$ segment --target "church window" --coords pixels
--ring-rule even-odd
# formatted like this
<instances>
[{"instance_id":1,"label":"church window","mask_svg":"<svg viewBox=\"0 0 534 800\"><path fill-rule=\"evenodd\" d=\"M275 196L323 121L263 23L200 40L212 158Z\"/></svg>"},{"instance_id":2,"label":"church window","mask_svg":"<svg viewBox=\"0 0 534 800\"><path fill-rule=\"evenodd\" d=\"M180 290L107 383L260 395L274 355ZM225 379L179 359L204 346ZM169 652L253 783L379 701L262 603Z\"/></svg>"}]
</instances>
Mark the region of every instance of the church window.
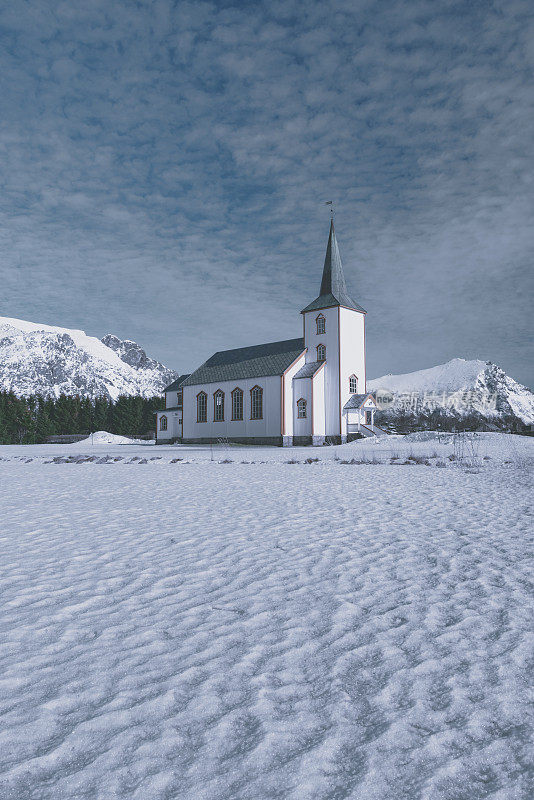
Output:
<instances>
[{"instance_id":1,"label":"church window","mask_svg":"<svg viewBox=\"0 0 534 800\"><path fill-rule=\"evenodd\" d=\"M260 386L255 386L251 391L251 420L258 420L263 418L263 390Z\"/></svg>"},{"instance_id":2,"label":"church window","mask_svg":"<svg viewBox=\"0 0 534 800\"><path fill-rule=\"evenodd\" d=\"M231 392L232 402L232 420L243 420L243 392L240 388L236 388Z\"/></svg>"},{"instance_id":3,"label":"church window","mask_svg":"<svg viewBox=\"0 0 534 800\"><path fill-rule=\"evenodd\" d=\"M166 431L167 429L167 418L166 416L162 416L161 418L160 416L160 431Z\"/></svg>"},{"instance_id":4,"label":"church window","mask_svg":"<svg viewBox=\"0 0 534 800\"><path fill-rule=\"evenodd\" d=\"M217 390L214 394L214 421L224 421L224 394L221 390Z\"/></svg>"},{"instance_id":5,"label":"church window","mask_svg":"<svg viewBox=\"0 0 534 800\"><path fill-rule=\"evenodd\" d=\"M297 415L299 419L305 419L307 416L307 401L302 398L297 401Z\"/></svg>"},{"instance_id":6,"label":"church window","mask_svg":"<svg viewBox=\"0 0 534 800\"><path fill-rule=\"evenodd\" d=\"M181 388L177 393L177 407L178 409L182 409L183 405L183 391Z\"/></svg>"},{"instance_id":7,"label":"church window","mask_svg":"<svg viewBox=\"0 0 534 800\"><path fill-rule=\"evenodd\" d=\"M207 422L207 394L204 392L200 392L197 396L197 422Z\"/></svg>"},{"instance_id":8,"label":"church window","mask_svg":"<svg viewBox=\"0 0 534 800\"><path fill-rule=\"evenodd\" d=\"M356 394L358 391L358 380L356 376L352 375L349 379L349 390L351 394Z\"/></svg>"},{"instance_id":9,"label":"church window","mask_svg":"<svg viewBox=\"0 0 534 800\"><path fill-rule=\"evenodd\" d=\"M325 345L321 344L317 347L317 361L325 361L326 359L326 349Z\"/></svg>"},{"instance_id":10,"label":"church window","mask_svg":"<svg viewBox=\"0 0 534 800\"><path fill-rule=\"evenodd\" d=\"M321 314L316 318L317 332L318 335L323 334L326 332L326 322L325 317Z\"/></svg>"}]
</instances>

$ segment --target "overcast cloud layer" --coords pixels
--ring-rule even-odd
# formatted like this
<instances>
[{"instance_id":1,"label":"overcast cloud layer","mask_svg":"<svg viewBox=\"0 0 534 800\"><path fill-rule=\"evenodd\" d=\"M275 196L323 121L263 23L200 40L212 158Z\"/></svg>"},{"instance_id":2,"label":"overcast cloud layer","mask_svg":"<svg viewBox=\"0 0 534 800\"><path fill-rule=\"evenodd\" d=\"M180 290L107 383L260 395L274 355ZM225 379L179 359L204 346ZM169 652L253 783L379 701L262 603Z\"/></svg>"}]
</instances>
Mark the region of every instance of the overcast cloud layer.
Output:
<instances>
[{"instance_id":1,"label":"overcast cloud layer","mask_svg":"<svg viewBox=\"0 0 534 800\"><path fill-rule=\"evenodd\" d=\"M351 295L368 310L368 376L425 368L457 356L495 360L520 382L534 384L530 355L533 228L533 93L534 25L529 2L409 2L315 2L221 3L13 0L0 10L1 287L0 314L138 340L151 354L179 371L190 371L214 351L301 335L300 310L318 294L329 222L325 200L336 202L336 227Z\"/></svg>"}]
</instances>

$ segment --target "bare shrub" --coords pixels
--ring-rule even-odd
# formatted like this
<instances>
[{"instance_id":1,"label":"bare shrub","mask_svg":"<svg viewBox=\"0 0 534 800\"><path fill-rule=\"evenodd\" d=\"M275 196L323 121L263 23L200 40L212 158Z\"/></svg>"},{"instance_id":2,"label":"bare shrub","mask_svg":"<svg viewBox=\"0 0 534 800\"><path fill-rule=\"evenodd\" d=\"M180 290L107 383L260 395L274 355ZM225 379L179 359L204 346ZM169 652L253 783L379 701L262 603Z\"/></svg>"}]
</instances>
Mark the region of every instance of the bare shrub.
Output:
<instances>
[{"instance_id":1,"label":"bare shrub","mask_svg":"<svg viewBox=\"0 0 534 800\"><path fill-rule=\"evenodd\" d=\"M430 462L426 456L412 454L408 456L408 463L410 462L414 464L423 465L430 465Z\"/></svg>"},{"instance_id":2,"label":"bare shrub","mask_svg":"<svg viewBox=\"0 0 534 800\"><path fill-rule=\"evenodd\" d=\"M479 465L480 461L478 456L479 442L479 438L476 433L467 431L458 431L453 436L453 440L455 460L465 466L474 467Z\"/></svg>"},{"instance_id":3,"label":"bare shrub","mask_svg":"<svg viewBox=\"0 0 534 800\"><path fill-rule=\"evenodd\" d=\"M357 459L353 458L349 460L341 460L339 464L350 465L379 465L383 463L375 457L371 459Z\"/></svg>"}]
</instances>

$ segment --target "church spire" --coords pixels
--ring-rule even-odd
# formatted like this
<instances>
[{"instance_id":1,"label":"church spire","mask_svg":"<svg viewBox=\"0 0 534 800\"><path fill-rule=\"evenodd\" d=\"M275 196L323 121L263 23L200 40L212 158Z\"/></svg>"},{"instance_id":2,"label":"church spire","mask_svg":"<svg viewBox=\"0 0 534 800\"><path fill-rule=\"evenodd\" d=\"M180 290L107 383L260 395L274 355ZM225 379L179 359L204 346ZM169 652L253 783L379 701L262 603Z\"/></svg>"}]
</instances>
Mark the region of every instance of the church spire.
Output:
<instances>
[{"instance_id":1,"label":"church spire","mask_svg":"<svg viewBox=\"0 0 534 800\"><path fill-rule=\"evenodd\" d=\"M324 264L322 280L320 292L320 296L331 294L335 297L347 294L346 284L333 221L333 218L331 222L328 242Z\"/></svg>"},{"instance_id":2,"label":"church spire","mask_svg":"<svg viewBox=\"0 0 534 800\"><path fill-rule=\"evenodd\" d=\"M302 313L323 308L338 306L342 306L365 313L365 310L348 295L343 268L336 236L333 219L331 221L329 236L323 270L320 294L310 305L303 309Z\"/></svg>"}]
</instances>

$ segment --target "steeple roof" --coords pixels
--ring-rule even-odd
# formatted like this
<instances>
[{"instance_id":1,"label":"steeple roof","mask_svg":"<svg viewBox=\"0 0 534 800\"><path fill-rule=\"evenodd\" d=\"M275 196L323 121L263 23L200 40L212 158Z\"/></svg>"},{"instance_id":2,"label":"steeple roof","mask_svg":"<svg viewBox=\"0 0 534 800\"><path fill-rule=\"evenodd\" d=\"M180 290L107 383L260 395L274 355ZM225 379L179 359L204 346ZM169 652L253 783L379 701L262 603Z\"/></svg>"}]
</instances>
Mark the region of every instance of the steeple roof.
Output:
<instances>
[{"instance_id":1,"label":"steeple roof","mask_svg":"<svg viewBox=\"0 0 534 800\"><path fill-rule=\"evenodd\" d=\"M332 219L331 224L323 271L320 293L321 294L300 313L336 306L342 306L365 313L365 310L348 295L343 268L333 222Z\"/></svg>"}]
</instances>

